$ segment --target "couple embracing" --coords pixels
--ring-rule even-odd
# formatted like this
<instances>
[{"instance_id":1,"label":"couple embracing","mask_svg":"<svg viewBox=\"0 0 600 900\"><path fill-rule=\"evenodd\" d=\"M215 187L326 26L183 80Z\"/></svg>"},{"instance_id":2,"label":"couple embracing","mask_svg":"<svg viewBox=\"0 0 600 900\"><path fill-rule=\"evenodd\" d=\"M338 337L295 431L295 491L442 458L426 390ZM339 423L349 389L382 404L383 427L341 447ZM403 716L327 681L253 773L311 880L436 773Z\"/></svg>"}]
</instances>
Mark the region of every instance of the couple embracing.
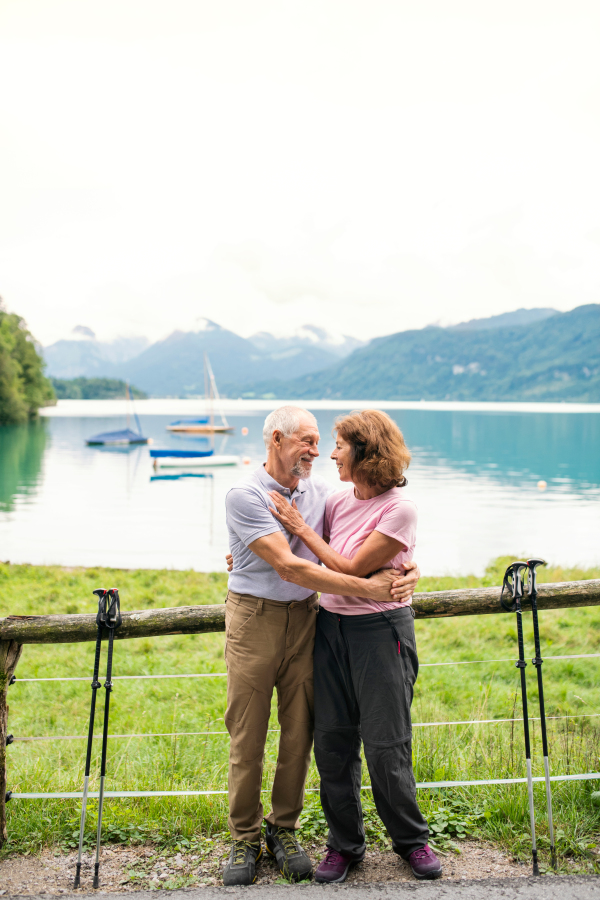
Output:
<instances>
[{"instance_id":1,"label":"couple embracing","mask_svg":"<svg viewBox=\"0 0 600 900\"><path fill-rule=\"evenodd\" d=\"M255 866L261 852L263 762L273 689L277 688L280 735L278 757L265 833L266 848L285 875L299 881L312 876L312 863L296 839L312 743L320 779L320 798L329 829L326 854L315 872L316 882L343 883L351 866L365 857L365 839L361 803L361 740L364 746L376 807L397 852L420 878L439 878L442 865L428 845L428 827L417 805L412 760L410 708L418 667L411 599L420 572L412 560L416 538L416 508L402 491L410 455L398 426L385 414L371 409L353 413L336 421L334 459L341 481L353 486L338 492L310 474L320 438L315 417L306 410L286 405L268 415L263 431L268 461L227 493L226 505L231 554L226 613L226 659L228 674L226 725L230 735L229 778L229 825L233 843L224 875L225 885L251 885L256 879Z\"/></svg>"}]
</instances>

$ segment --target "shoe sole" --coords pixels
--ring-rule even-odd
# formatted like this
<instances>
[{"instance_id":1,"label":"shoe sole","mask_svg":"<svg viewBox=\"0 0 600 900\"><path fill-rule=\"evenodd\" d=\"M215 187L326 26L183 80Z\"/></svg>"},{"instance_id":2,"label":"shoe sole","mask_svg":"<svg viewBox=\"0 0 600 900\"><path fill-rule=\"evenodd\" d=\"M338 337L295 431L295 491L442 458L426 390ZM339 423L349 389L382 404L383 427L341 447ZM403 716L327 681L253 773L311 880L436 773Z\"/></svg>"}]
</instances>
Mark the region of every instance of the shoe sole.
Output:
<instances>
[{"instance_id":1,"label":"shoe sole","mask_svg":"<svg viewBox=\"0 0 600 900\"><path fill-rule=\"evenodd\" d=\"M440 878L443 874L443 870L441 869L435 872L424 874L418 874L413 871L413 875L420 880L434 880Z\"/></svg>"},{"instance_id":2,"label":"shoe sole","mask_svg":"<svg viewBox=\"0 0 600 900\"><path fill-rule=\"evenodd\" d=\"M282 876L286 878L290 878L295 881L300 881L308 879L312 877L313 872L312 867L308 873L301 875L290 875L277 866ZM268 854L277 862L276 858L276 854L266 844L266 849Z\"/></svg>"},{"instance_id":3,"label":"shoe sole","mask_svg":"<svg viewBox=\"0 0 600 900\"><path fill-rule=\"evenodd\" d=\"M319 879L315 876L315 883L324 884L334 884L343 883L347 879L349 872L351 868L364 860L364 855L362 859L352 860L349 864L343 876L339 878L332 881Z\"/></svg>"}]
</instances>

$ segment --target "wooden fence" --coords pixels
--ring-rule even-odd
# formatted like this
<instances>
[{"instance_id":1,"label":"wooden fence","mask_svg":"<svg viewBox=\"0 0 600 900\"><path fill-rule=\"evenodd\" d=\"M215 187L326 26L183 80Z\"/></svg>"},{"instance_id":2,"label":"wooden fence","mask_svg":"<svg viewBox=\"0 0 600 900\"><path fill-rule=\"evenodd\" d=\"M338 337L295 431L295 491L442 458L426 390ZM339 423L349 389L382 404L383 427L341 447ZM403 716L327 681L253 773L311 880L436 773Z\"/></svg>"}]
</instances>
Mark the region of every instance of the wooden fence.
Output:
<instances>
[{"instance_id":1,"label":"wooden fence","mask_svg":"<svg viewBox=\"0 0 600 900\"><path fill-rule=\"evenodd\" d=\"M0 619L0 847L6 840L6 795L7 791L6 758L8 727L8 712L7 693L25 644L56 644L95 641L97 636L96 615L10 616ZM115 634L115 639L119 640L177 634L191 634L225 631L224 605L153 609L122 613L122 624ZM505 614L499 605L500 587L494 587L414 594L413 603L416 618L434 618L476 615ZM600 580L543 584L538 586L538 609L543 610L600 605ZM529 601L525 597L522 604L524 611L530 608Z\"/></svg>"}]
</instances>

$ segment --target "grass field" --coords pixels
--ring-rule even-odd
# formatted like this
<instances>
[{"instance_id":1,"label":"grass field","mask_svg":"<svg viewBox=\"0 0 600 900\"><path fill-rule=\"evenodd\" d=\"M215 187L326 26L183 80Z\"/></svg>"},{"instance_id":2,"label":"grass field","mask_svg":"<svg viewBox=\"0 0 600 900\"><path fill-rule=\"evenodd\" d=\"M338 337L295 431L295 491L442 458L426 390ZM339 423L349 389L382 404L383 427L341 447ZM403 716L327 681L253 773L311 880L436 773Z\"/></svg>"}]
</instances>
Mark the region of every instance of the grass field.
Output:
<instances>
[{"instance_id":1,"label":"grass field","mask_svg":"<svg viewBox=\"0 0 600 900\"><path fill-rule=\"evenodd\" d=\"M521 723L420 727L419 723L518 717L520 712L515 618L510 615L417 621L416 626L421 664L483 660L501 660L460 666L422 667L413 704L415 774L418 781L522 777L525 773ZM228 736L224 732L225 677L212 678L116 681L111 701L111 733L115 735L164 734L177 736L113 738L109 744L107 789L226 789ZM55 740L14 743L9 750L9 788L14 791L81 790L86 740L61 740L59 736L86 735L94 647L92 643L54 646L26 646L17 671L18 679L85 676L86 681L19 682L10 689L10 730L16 737L45 736ZM547 714L570 717L550 721L552 774L600 771L600 709L600 659L550 660L553 655L600 653L600 608L542 612L541 623ZM94 587L118 586L124 609L219 603L225 598L225 575L172 571L77 569L0 564L0 615L89 612L95 609ZM524 785L419 791L419 799L442 847L465 832L476 832L525 857L528 851L527 795ZM151 839L165 844L187 846L226 831L226 797L113 800L106 803L105 821L109 836L116 840ZM223 634L133 640L115 645L114 676L224 672ZM576 857L583 870L596 865L595 845L600 835L600 810L590 798L599 781L554 784L555 819L562 858ZM69 845L78 827L79 802L15 800L8 805L10 842L2 852L31 852L47 844ZM507 559L492 563L483 578L423 578L419 590L430 590L500 584ZM540 572L540 581L558 581L600 578L600 570L549 569ZM304 832L320 833L324 824L317 793L309 793L303 823ZM369 840L385 844L386 838L368 792L364 795ZM275 766L277 731L269 734L263 786L269 787ZM547 848L543 786L535 787L541 848ZM534 774L543 775L539 722L533 722ZM531 714L537 715L537 692L533 666L527 667ZM530 619L526 618L526 654L534 655ZM88 837L93 840L95 802L91 802ZM99 697L96 732L100 732L103 697ZM312 768L307 787L318 787L317 772ZM94 746L97 767L100 741ZM369 784L365 765L362 783ZM214 732L187 736L182 732ZM278 728L274 713L271 728Z\"/></svg>"}]
</instances>

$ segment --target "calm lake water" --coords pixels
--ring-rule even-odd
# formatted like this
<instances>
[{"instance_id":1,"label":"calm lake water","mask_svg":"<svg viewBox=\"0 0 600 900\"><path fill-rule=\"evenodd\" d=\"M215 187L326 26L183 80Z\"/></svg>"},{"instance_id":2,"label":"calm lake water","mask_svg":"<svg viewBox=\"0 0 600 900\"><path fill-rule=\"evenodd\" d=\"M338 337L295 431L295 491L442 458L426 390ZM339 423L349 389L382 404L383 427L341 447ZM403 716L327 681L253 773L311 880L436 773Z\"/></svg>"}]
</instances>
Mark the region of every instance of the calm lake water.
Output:
<instances>
[{"instance_id":1,"label":"calm lake water","mask_svg":"<svg viewBox=\"0 0 600 900\"><path fill-rule=\"evenodd\" d=\"M133 568L192 568L203 571L224 570L227 541L223 499L230 485L264 460L261 430L267 403L229 402L229 420L236 430L225 442L224 452L250 458L250 464L177 480L156 478L146 446L127 449L85 447L84 440L94 433L125 427L121 402L61 402L38 422L25 426L0 428L0 559L37 564L100 565ZM407 491L419 507L419 529L416 556L424 574L482 572L489 560L501 554L538 555L558 564L600 564L600 412L597 406L579 412L549 411L547 406L439 404L381 404L400 425L413 455ZM206 439L171 435L164 429L174 418L202 413L201 401L146 401L137 405L144 434L154 439L154 447L201 446ZM313 405L321 433L322 454L314 470L333 484L338 483L334 465L329 459L332 423L342 410ZM544 493L536 487L541 479L549 485ZM222 438L216 438L216 452L221 450Z\"/></svg>"}]
</instances>

